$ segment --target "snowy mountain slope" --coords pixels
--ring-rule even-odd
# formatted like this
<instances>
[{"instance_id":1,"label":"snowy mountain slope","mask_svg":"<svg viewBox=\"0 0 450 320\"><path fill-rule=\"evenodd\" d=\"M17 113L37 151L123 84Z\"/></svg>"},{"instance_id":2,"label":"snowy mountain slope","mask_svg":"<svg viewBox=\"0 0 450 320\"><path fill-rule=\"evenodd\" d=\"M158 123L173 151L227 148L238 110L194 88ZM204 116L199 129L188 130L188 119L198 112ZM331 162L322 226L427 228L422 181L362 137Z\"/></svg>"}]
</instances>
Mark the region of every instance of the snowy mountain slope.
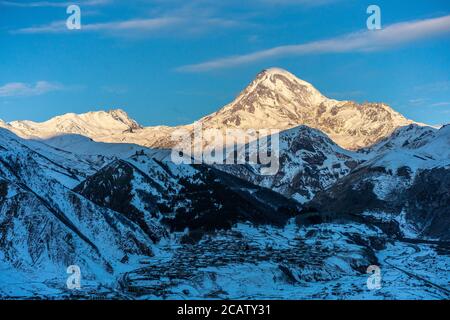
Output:
<instances>
[{"instance_id":1,"label":"snowy mountain slope","mask_svg":"<svg viewBox=\"0 0 450 320\"><path fill-rule=\"evenodd\" d=\"M365 155L343 149L337 145L328 137L320 131L303 126L280 132L279 145L279 161L280 167L276 175L264 175L260 173L263 166L254 164L240 165L218 165L217 168L244 179L250 182L273 190L302 203L311 200L316 193L329 187L340 178L346 175L355 167L366 159Z\"/></svg>"},{"instance_id":2,"label":"snowy mountain slope","mask_svg":"<svg viewBox=\"0 0 450 320\"><path fill-rule=\"evenodd\" d=\"M74 134L63 134L61 135L57 135L40 141L55 148L63 150L83 156L101 156L108 157L110 160L114 158L127 158L143 150L150 152L148 148L139 145L128 143L113 143L97 142L85 136Z\"/></svg>"},{"instance_id":3,"label":"snowy mountain slope","mask_svg":"<svg viewBox=\"0 0 450 320\"><path fill-rule=\"evenodd\" d=\"M248 129L272 128L284 130L303 125L318 129L327 134L334 142L347 149L356 149L370 145L385 137L389 136L396 128L412 123L385 104L371 103L359 104L348 101L338 101L326 98L310 84L281 69L273 68L261 72L256 78L232 103L215 113L200 120L207 127L234 127Z\"/></svg>"},{"instance_id":4,"label":"snowy mountain slope","mask_svg":"<svg viewBox=\"0 0 450 320\"><path fill-rule=\"evenodd\" d=\"M112 274L120 264L121 260L128 255L152 255L150 241L134 224L115 212L96 206L80 196L69 192L59 197L59 201L66 200L65 206L57 206L24 185L0 178L2 189L0 212L1 232L0 254L5 262L21 270L61 274L70 265L76 264L82 268L86 276L103 278L106 274Z\"/></svg>"},{"instance_id":5,"label":"snowy mountain slope","mask_svg":"<svg viewBox=\"0 0 450 320\"><path fill-rule=\"evenodd\" d=\"M153 241L157 242L166 235L166 230L160 226L159 221L161 218L159 209L157 205L165 203L163 198L173 187L173 183L168 176L163 185L157 183L146 174L128 162L123 160L117 160L106 166L74 189L75 192L83 195L102 207L106 207L121 213L131 220L138 224ZM161 181L167 176L159 176Z\"/></svg>"},{"instance_id":6,"label":"snowy mountain slope","mask_svg":"<svg viewBox=\"0 0 450 320\"><path fill-rule=\"evenodd\" d=\"M353 102L328 99L310 84L281 69L273 68L262 71L256 78L235 100L218 111L197 121L206 129L213 128L224 130L228 128L251 129L255 130L268 129L287 130L301 125L305 125L322 131L343 148L352 149L367 147L390 135L396 128L414 123L382 103L368 103L360 104ZM167 127L163 126L143 128L130 118L121 110L113 110L106 112L92 112L80 115L68 114L54 118L42 123L26 121L15 121L8 124L17 134L38 138L47 138L64 133L80 134L100 142L131 143L154 148L171 148L174 144L171 138L173 131L181 128L192 132L194 124L177 127Z\"/></svg>"},{"instance_id":7,"label":"snowy mountain slope","mask_svg":"<svg viewBox=\"0 0 450 320\"><path fill-rule=\"evenodd\" d=\"M10 126L19 130L31 136L48 137L52 136L56 133L67 133L78 134L90 137L95 136L101 137L110 135L119 132L133 131L142 128L137 122L129 118L127 114L122 110L118 109L109 111L91 112L79 115L72 113L67 114L53 118L45 122L39 123L28 121L16 121L9 123Z\"/></svg>"},{"instance_id":8,"label":"snowy mountain slope","mask_svg":"<svg viewBox=\"0 0 450 320\"><path fill-rule=\"evenodd\" d=\"M242 92L235 100L215 113L205 117L200 120L206 127L212 127L216 128L227 127L236 127L245 129L272 128L286 129L300 124L307 124L309 116L322 104L329 106L338 105L338 101L328 99L310 84L297 78L285 70L277 69L276 68L265 70L258 74L253 82L246 88ZM304 123L298 121L304 121Z\"/></svg>"},{"instance_id":9,"label":"snowy mountain slope","mask_svg":"<svg viewBox=\"0 0 450 320\"><path fill-rule=\"evenodd\" d=\"M359 104L328 99L311 85L280 69L270 69L261 73L230 105L198 121L206 128L280 129L280 169L273 177L261 174L264 166L256 164L238 165L176 165L170 161L171 132L181 127L158 127L142 128L122 111L113 111L61 116L40 124L31 122L0 123L0 157L0 297L37 295L49 284L64 289L67 265L77 264L82 268L83 276L94 283L93 292L84 292L86 298L102 297L97 288L109 280L118 286L109 291L115 298L123 294L151 298L184 297L189 298L332 298L355 297L362 298L443 297L443 291L402 273L389 263L403 263L443 286L449 260L440 254L442 240L450 240L450 125L439 130L412 123L383 104ZM381 266L385 277L383 289L374 293L366 290L367 266L374 264ZM426 246L409 246L406 238L437 240ZM182 126L192 133L193 125ZM33 279L33 283L13 283ZM52 291L49 297L60 297ZM402 293L397 292L401 281Z\"/></svg>"},{"instance_id":10,"label":"snowy mountain slope","mask_svg":"<svg viewBox=\"0 0 450 320\"><path fill-rule=\"evenodd\" d=\"M408 166L414 173L416 170L439 167L447 167L450 163L450 152L449 148L450 142L450 125L444 126L437 130L433 128L411 125L399 129L389 138L374 146L369 152L369 158L372 158L367 163L368 166L382 166L389 169L397 169L403 166Z\"/></svg>"},{"instance_id":11,"label":"snowy mountain slope","mask_svg":"<svg viewBox=\"0 0 450 320\"><path fill-rule=\"evenodd\" d=\"M137 149L144 147L164 148L172 145L171 136L172 132L178 128L174 127L159 126L144 128L131 118L121 109L105 111L91 112L83 114L77 114L71 113L55 117L45 122L40 123L29 121L15 121L8 123L0 120L0 127L4 128L14 133L23 138L29 139L40 140L57 148L69 151L77 150L78 153L91 155L104 154L113 154L117 156L125 157L129 156ZM103 142L106 144L93 144L94 140L97 142Z\"/></svg>"},{"instance_id":12,"label":"snowy mountain slope","mask_svg":"<svg viewBox=\"0 0 450 320\"><path fill-rule=\"evenodd\" d=\"M416 145L416 146L420 143L424 143L429 140L433 138L437 129L429 126L418 125L416 124L412 124L407 126L401 127L395 130L391 135L380 141L376 144L367 148L359 150L360 153L367 154L369 158L374 157L378 155L386 152L390 150L407 147L409 145Z\"/></svg>"},{"instance_id":13,"label":"snowy mountain slope","mask_svg":"<svg viewBox=\"0 0 450 320\"><path fill-rule=\"evenodd\" d=\"M38 160L46 159L45 166L51 165L53 171L63 171L62 177L67 175L74 179L61 179L58 181L70 188L81 181L86 177L94 173L106 164L113 160L122 153L118 152L102 152L102 154L97 153L93 153L93 155L83 154L80 152L73 153L74 150L68 147L66 150L54 147L40 140L24 139L18 136L11 131L7 129L0 128L1 143L8 149L8 146L15 146L11 148L11 151L25 149L31 153L35 152L38 156L35 158ZM90 143L98 146L91 149L99 151L100 144L96 144L95 142ZM127 150L127 155L131 153L125 148L117 148L121 150ZM114 146L108 147L112 149L117 149ZM84 137L81 139L89 139Z\"/></svg>"},{"instance_id":14,"label":"snowy mountain slope","mask_svg":"<svg viewBox=\"0 0 450 320\"><path fill-rule=\"evenodd\" d=\"M80 265L83 275L83 298L104 297L100 287L107 282L114 287L119 276L118 289L109 289L111 297L164 298L288 298L335 299L345 297L391 299L406 297L442 298L444 293L417 280L406 276L386 262L413 268L414 272L443 285L449 260L433 249L422 246L412 255L406 246L393 241L399 231L409 237L448 239L450 172L448 168L449 127L423 134L424 127L417 130L402 127L389 143L382 142L371 151L360 154L340 148L321 132L304 126L280 133L282 176L305 181L305 187L336 182L327 189L325 199L322 192L307 207L317 203L315 215L327 213L324 219L310 219L285 197L204 165L175 165L170 162L170 151L143 150L127 159L117 159L99 169L85 180L82 175L71 175L70 167L76 163L74 155L48 146L39 141L23 140L6 131L0 131L0 211L0 297L63 297L65 292L66 268L72 264ZM383 289L375 293L366 289L366 267L375 263L384 271ZM399 168L379 166L394 156L398 157ZM402 166L414 160L423 164L414 170ZM296 215L297 226L285 225L289 218ZM72 191L63 185L70 186L80 180L84 181ZM337 217L333 224L323 223L333 214ZM260 166L250 166L247 172L258 173ZM312 172L319 178L308 178L306 172ZM356 214L363 219L351 218L350 213ZM85 291L91 281L94 289ZM372 156L351 171L356 164Z\"/></svg>"},{"instance_id":15,"label":"snowy mountain slope","mask_svg":"<svg viewBox=\"0 0 450 320\"><path fill-rule=\"evenodd\" d=\"M155 230L154 223L160 223L167 226L173 231L183 232L187 227L193 233L202 233L224 228L229 228L237 221L250 221L257 223L282 225L290 215L295 214L298 208L296 203L285 198L272 191L259 187L227 174L205 166L175 165L169 161L159 161L142 153L126 160L118 160L107 166L75 188L74 191L78 192L97 204L122 213L131 220L135 221L145 230Z\"/></svg>"},{"instance_id":16,"label":"snowy mountain slope","mask_svg":"<svg viewBox=\"0 0 450 320\"><path fill-rule=\"evenodd\" d=\"M97 141L101 141L111 143L119 143L117 142L129 143L150 148L157 149L168 149L174 146L175 142L173 141L172 136L173 132L180 129L186 129L191 130L191 126L170 127L166 126L158 126L154 127L146 127L140 130L136 130L132 132L117 133L107 136L99 138L94 136L93 139Z\"/></svg>"},{"instance_id":17,"label":"snowy mountain slope","mask_svg":"<svg viewBox=\"0 0 450 320\"><path fill-rule=\"evenodd\" d=\"M274 128L281 131L282 154L280 159L281 169L275 177L260 176L257 171L261 169L250 166L236 166L220 168L250 182L269 188L302 202L310 200L317 191L327 188L340 178L349 173L354 166L366 159L372 158L383 152L381 144L375 149L358 153L349 153L333 144L335 143L349 149L369 146L381 139L388 137L398 127L412 123L385 105L381 104L358 104L346 101L341 102L327 98L311 85L284 70L273 68L261 72L251 84L231 103L215 113L201 119L196 123L202 125L204 129L218 128L224 131L229 128L250 129L261 129ZM73 151L85 155L101 154L123 158L140 151L139 145L160 148L172 147L175 142L170 138L174 130L182 128L192 133L193 125L178 127L157 127L141 128L122 111L114 111L77 115L71 114L55 118L41 124L26 122L14 122L8 125L11 129L29 137L39 137L46 136L44 142L61 149ZM300 124L309 126L325 133L332 141L321 136L320 132L294 129ZM67 132L81 133L92 139L77 135L67 134ZM304 150L295 150L299 144L305 144ZM147 154L156 152L145 149ZM115 142L113 143L100 143L95 141ZM113 117L116 113L121 117ZM416 130L422 130L419 125ZM385 141L384 148L388 148Z\"/></svg>"},{"instance_id":18,"label":"snowy mountain slope","mask_svg":"<svg viewBox=\"0 0 450 320\"><path fill-rule=\"evenodd\" d=\"M56 180L63 185L67 187L71 187L83 180L85 176L101 167L101 163L92 161L73 154L52 148L45 144L30 140L30 141L22 139L5 129L0 129L0 149L2 153L2 164L6 169L2 173L11 179L28 179L33 180L34 174L40 174ZM25 165L27 161L32 161L34 165L29 168ZM14 172L16 167L22 168L19 172ZM16 176L19 174L24 176ZM38 170L37 172L32 170Z\"/></svg>"},{"instance_id":19,"label":"snowy mountain slope","mask_svg":"<svg viewBox=\"0 0 450 320\"><path fill-rule=\"evenodd\" d=\"M331 213L335 216L341 214L362 214L384 220L396 221L405 236L444 239L450 239L450 181L450 126L446 125L439 130L410 127L401 128L392 138L391 145L398 145L394 148L386 148L386 142L381 142L381 145L373 148L385 151L361 165L326 191L321 192L307 205L324 214ZM404 135L408 132L414 132L407 141L402 142Z\"/></svg>"},{"instance_id":20,"label":"snowy mountain slope","mask_svg":"<svg viewBox=\"0 0 450 320\"><path fill-rule=\"evenodd\" d=\"M35 193L10 181L0 178L1 192L0 225L1 232L0 255L2 261L20 270L32 272L39 270L49 273L62 274L69 265L78 264L90 274L103 270L103 274L112 267L98 253L98 248L85 238L80 236L63 222Z\"/></svg>"},{"instance_id":21,"label":"snowy mountain slope","mask_svg":"<svg viewBox=\"0 0 450 320\"><path fill-rule=\"evenodd\" d=\"M6 123L0 120L0 127L10 131L23 138L30 140L41 141L56 148L83 155L95 155L114 156L122 158L126 158L145 147L158 148L163 149L174 144L171 138L172 133L178 127L168 127L164 126L150 127L143 128L133 120L122 110L111 110L109 111L90 112L85 114L68 114L50 119L51 120L41 123L37 123L29 121L14 121L10 123ZM117 114L121 115L120 121L110 115ZM77 125L67 125L69 124L77 123Z\"/></svg>"},{"instance_id":22,"label":"snowy mountain slope","mask_svg":"<svg viewBox=\"0 0 450 320\"><path fill-rule=\"evenodd\" d=\"M151 240L137 225L119 213L96 205L67 187L80 182L79 177L69 169L34 151L21 142L27 142L3 130L0 135L0 180L1 184L0 209L0 256L13 267L32 272L63 272L70 265L79 263L87 276L107 279L106 275L114 272L122 259L128 255L152 255Z\"/></svg>"}]
</instances>

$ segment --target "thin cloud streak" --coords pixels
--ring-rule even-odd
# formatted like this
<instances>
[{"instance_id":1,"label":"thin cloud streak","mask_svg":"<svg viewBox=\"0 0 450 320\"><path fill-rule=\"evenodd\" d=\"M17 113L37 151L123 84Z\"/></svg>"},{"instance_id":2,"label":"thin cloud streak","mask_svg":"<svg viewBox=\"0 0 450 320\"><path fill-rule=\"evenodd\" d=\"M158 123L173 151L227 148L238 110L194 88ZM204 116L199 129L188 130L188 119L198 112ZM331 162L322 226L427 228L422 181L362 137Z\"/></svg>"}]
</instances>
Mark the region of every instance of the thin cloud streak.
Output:
<instances>
[{"instance_id":1,"label":"thin cloud streak","mask_svg":"<svg viewBox=\"0 0 450 320\"><path fill-rule=\"evenodd\" d=\"M157 30L166 27L173 26L180 23L180 19L167 17L167 18L136 19L124 21L100 23L84 24L79 32L111 32L140 31L145 32ZM66 21L57 21L44 26L28 27L12 31L12 33L21 34L59 33L63 33L71 31L66 28Z\"/></svg>"},{"instance_id":2,"label":"thin cloud streak","mask_svg":"<svg viewBox=\"0 0 450 320\"><path fill-rule=\"evenodd\" d=\"M96 23L82 24L81 29L75 32L87 32L100 33L113 36L124 37L136 37L150 35L156 32L167 32L165 33L175 32L178 34L198 34L204 32L210 32L215 29L223 29L236 28L245 25L245 23L238 21L212 17L203 17L192 20L192 18L183 16L163 16L152 18L141 18L119 21ZM67 29L65 21L56 21L46 25L29 27L9 31L13 34L53 34L73 32ZM157 33L161 35L164 33Z\"/></svg>"},{"instance_id":3,"label":"thin cloud streak","mask_svg":"<svg viewBox=\"0 0 450 320\"><path fill-rule=\"evenodd\" d=\"M27 2L7 1L0 1L0 5L5 6L9 6L29 8L50 7L66 7L75 3L69 1L65 2L42 1ZM104 5L108 4L112 2L111 0L86 0L84 1L79 1L75 4L82 6L91 6Z\"/></svg>"},{"instance_id":4,"label":"thin cloud streak","mask_svg":"<svg viewBox=\"0 0 450 320\"><path fill-rule=\"evenodd\" d=\"M437 107L450 106L450 101L446 102L440 102L429 105L432 107Z\"/></svg>"},{"instance_id":5,"label":"thin cloud streak","mask_svg":"<svg viewBox=\"0 0 450 320\"><path fill-rule=\"evenodd\" d=\"M30 96L36 96L45 94L51 92L63 90L65 87L57 83L53 83L45 81L37 81L34 85L21 82L16 82L8 83L0 87L0 97L7 97Z\"/></svg>"},{"instance_id":6,"label":"thin cloud streak","mask_svg":"<svg viewBox=\"0 0 450 320\"><path fill-rule=\"evenodd\" d=\"M291 56L330 53L367 52L384 50L396 47L420 40L438 36L450 33L450 15L431 19L411 21L393 24L381 30L375 31L361 31L334 38L302 44L281 46L248 54L234 56L216 59L196 64L181 66L175 70L182 72L204 72L217 69L229 68L251 63L272 58L277 58Z\"/></svg>"},{"instance_id":7,"label":"thin cloud streak","mask_svg":"<svg viewBox=\"0 0 450 320\"><path fill-rule=\"evenodd\" d=\"M97 32L114 36L133 38L143 36L150 35L155 31L164 31L169 33L164 36L169 36L175 33L196 35L214 32L217 29L226 29L242 27L250 27L256 25L248 21L249 16L248 12L238 15L224 16L222 12L234 7L242 7L242 2L237 0L231 0L223 2L212 0L194 0L187 2L183 0L147 0L143 5L152 5L152 12L157 15L146 17L136 17L124 20L95 23L96 22L86 23L82 18L82 29L78 32ZM281 6L296 5L310 7L334 3L343 0L250 0L245 4L248 9L262 6ZM67 33L68 31L65 25L65 21L55 21L47 24L27 27L9 31L13 34L24 34ZM37 1L26 3L22 3L15 1L0 1L0 4L21 7L50 7L55 6L62 7L67 6L70 2ZM116 0L86 0L79 2L80 6L107 4L120 4Z\"/></svg>"},{"instance_id":8,"label":"thin cloud streak","mask_svg":"<svg viewBox=\"0 0 450 320\"><path fill-rule=\"evenodd\" d=\"M271 5L292 5L309 6L311 7L328 5L334 3L341 1L342 0L258 0L255 2L259 3Z\"/></svg>"}]
</instances>

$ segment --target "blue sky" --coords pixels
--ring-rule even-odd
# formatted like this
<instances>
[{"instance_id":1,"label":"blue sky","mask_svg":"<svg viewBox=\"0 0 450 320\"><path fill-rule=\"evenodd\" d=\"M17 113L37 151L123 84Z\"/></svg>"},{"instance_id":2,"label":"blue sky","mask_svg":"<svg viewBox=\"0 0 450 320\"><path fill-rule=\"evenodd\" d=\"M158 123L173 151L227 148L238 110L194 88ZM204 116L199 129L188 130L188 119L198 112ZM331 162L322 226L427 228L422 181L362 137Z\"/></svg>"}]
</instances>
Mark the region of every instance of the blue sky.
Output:
<instances>
[{"instance_id":1,"label":"blue sky","mask_svg":"<svg viewBox=\"0 0 450 320\"><path fill-rule=\"evenodd\" d=\"M38 0L32 1L0 0L0 119L7 121L22 119L41 121L62 113L122 108L143 125L173 125L189 123L216 110L232 100L262 69L274 66L284 68L311 83L329 97L344 100L385 102L411 119L431 124L450 123L450 2L446 0L385 1L343 0L145 0L130 1L110 0L81 0L75 3L81 7L82 30L68 30L65 26L67 1ZM382 17L382 31L367 31L367 7L372 4L380 5Z\"/></svg>"}]
</instances>

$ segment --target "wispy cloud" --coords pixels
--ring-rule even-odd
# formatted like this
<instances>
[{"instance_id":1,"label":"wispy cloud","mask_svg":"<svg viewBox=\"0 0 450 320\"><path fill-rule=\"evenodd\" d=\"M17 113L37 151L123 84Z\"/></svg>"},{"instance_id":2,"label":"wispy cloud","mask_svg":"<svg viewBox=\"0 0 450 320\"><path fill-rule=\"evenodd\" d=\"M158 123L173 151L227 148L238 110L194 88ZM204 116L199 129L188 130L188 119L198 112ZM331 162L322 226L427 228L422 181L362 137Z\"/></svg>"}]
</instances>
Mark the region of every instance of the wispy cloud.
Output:
<instances>
[{"instance_id":1,"label":"wispy cloud","mask_svg":"<svg viewBox=\"0 0 450 320\"><path fill-rule=\"evenodd\" d=\"M415 99L409 99L407 105L413 107L436 107L434 108L445 107L450 106L450 101L434 101L434 103L431 99L427 98L419 98Z\"/></svg>"},{"instance_id":2,"label":"wispy cloud","mask_svg":"<svg viewBox=\"0 0 450 320\"><path fill-rule=\"evenodd\" d=\"M341 1L342 0L255 0L255 2L272 5L292 5L311 6L321 6L330 4Z\"/></svg>"},{"instance_id":3,"label":"wispy cloud","mask_svg":"<svg viewBox=\"0 0 450 320\"><path fill-rule=\"evenodd\" d=\"M446 101L444 102L440 102L434 103L429 106L433 107L439 107L450 106L450 101Z\"/></svg>"},{"instance_id":4,"label":"wispy cloud","mask_svg":"<svg viewBox=\"0 0 450 320\"><path fill-rule=\"evenodd\" d=\"M424 98L416 98L412 99L409 99L408 101L408 105L415 107L421 107L427 104L428 103L428 99Z\"/></svg>"},{"instance_id":5,"label":"wispy cloud","mask_svg":"<svg viewBox=\"0 0 450 320\"><path fill-rule=\"evenodd\" d=\"M106 85L101 87L101 90L107 93L119 95L121 95L125 94L129 92L129 90L128 86L118 85Z\"/></svg>"},{"instance_id":6,"label":"wispy cloud","mask_svg":"<svg viewBox=\"0 0 450 320\"><path fill-rule=\"evenodd\" d=\"M176 69L182 72L203 72L218 69L234 67L272 58L276 58L290 56L329 53L368 52L388 49L421 40L450 33L450 15L431 19L410 21L390 25L379 31L362 31L324 40L309 42L304 44L280 46L248 54L226 57L212 60L196 64L182 66Z\"/></svg>"},{"instance_id":7,"label":"wispy cloud","mask_svg":"<svg viewBox=\"0 0 450 320\"><path fill-rule=\"evenodd\" d=\"M123 21L99 23L83 24L80 32L104 32L108 33L127 32L150 32L174 26L180 23L179 19L168 17L163 18L135 19ZM65 21L57 21L46 25L24 28L13 31L12 33L32 34L45 33L58 33L71 32L66 27Z\"/></svg>"},{"instance_id":8,"label":"wispy cloud","mask_svg":"<svg viewBox=\"0 0 450 320\"><path fill-rule=\"evenodd\" d=\"M96 33L119 37L127 37L132 38L153 35L163 36L170 35L194 35L208 33L223 29L223 30L251 25L241 16L236 17L234 16L228 17L220 14L217 9L217 6L209 7L203 7L196 1L186 3L182 4L178 7L173 7L174 3L179 3L175 0L171 7L166 4L162 5L157 4L146 15L139 17L134 17L113 21L92 22L87 19L82 19L81 29L76 32L87 33ZM62 20L42 25L27 27L10 31L14 34L30 34L65 33L74 32L66 29L66 22Z\"/></svg>"},{"instance_id":9,"label":"wispy cloud","mask_svg":"<svg viewBox=\"0 0 450 320\"><path fill-rule=\"evenodd\" d=\"M315 7L344 0L249 0L244 3L240 0L219 1L215 0L140 0L140 11L148 13L147 15L114 21L100 22L87 22L87 19L82 19L82 28L76 32L94 32L113 36L134 38L156 34L160 36L172 35L199 35L232 28L242 28L256 26L249 19L256 14L254 10L269 7L292 6ZM30 26L10 31L14 34L25 34L68 33L65 23L65 20L51 22L43 25ZM50 7L55 6L62 7L67 6L70 2L38 1L24 3L16 1L0 1L0 4L13 6L28 7ZM79 6L110 4L120 6L120 2L112 0L86 0L78 2ZM237 15L235 8L239 8Z\"/></svg>"},{"instance_id":10,"label":"wispy cloud","mask_svg":"<svg viewBox=\"0 0 450 320\"><path fill-rule=\"evenodd\" d=\"M0 5L7 6L22 7L26 8L41 7L67 7L75 2L65 1L33 1L29 2L7 1L0 1ZM85 0L83 1L77 1L76 4L83 6L92 6L103 5L108 4L112 2L112 0Z\"/></svg>"},{"instance_id":11,"label":"wispy cloud","mask_svg":"<svg viewBox=\"0 0 450 320\"><path fill-rule=\"evenodd\" d=\"M8 83L0 87L0 97L5 97L28 96L36 96L45 94L50 92L63 90L64 86L57 83L53 83L45 81L39 81L34 84L29 84L21 82L16 82Z\"/></svg>"},{"instance_id":12,"label":"wispy cloud","mask_svg":"<svg viewBox=\"0 0 450 320\"><path fill-rule=\"evenodd\" d=\"M417 92L430 94L428 93L439 93L446 92L450 91L450 81L440 81L436 82L430 83L420 85L413 87L413 90Z\"/></svg>"},{"instance_id":13,"label":"wispy cloud","mask_svg":"<svg viewBox=\"0 0 450 320\"><path fill-rule=\"evenodd\" d=\"M212 17L201 17L194 19L182 16L163 16L165 17L129 19L129 20L109 22L82 24L82 29L75 32L93 33L97 33L119 37L126 37L133 38L155 34L162 36L168 33L181 35L192 34L199 34L219 29L237 28L244 24L238 21ZM64 21L57 21L46 25L29 27L11 31L14 34L32 34L65 33L74 32L67 29Z\"/></svg>"},{"instance_id":14,"label":"wispy cloud","mask_svg":"<svg viewBox=\"0 0 450 320\"><path fill-rule=\"evenodd\" d=\"M34 27L29 27L11 31L11 33L15 34L18 33L30 34L39 33L57 33L67 31L65 21L56 21L58 22L53 22L47 25L38 26Z\"/></svg>"}]
</instances>

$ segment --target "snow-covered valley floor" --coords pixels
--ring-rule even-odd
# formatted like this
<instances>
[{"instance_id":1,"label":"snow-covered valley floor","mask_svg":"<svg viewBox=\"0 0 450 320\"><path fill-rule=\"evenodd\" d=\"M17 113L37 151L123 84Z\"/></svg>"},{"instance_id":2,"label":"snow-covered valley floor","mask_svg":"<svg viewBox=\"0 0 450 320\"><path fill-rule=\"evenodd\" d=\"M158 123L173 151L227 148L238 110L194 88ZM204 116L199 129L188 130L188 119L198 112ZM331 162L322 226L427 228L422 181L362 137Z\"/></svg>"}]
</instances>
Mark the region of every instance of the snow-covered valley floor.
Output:
<instances>
[{"instance_id":1,"label":"snow-covered valley floor","mask_svg":"<svg viewBox=\"0 0 450 320\"><path fill-rule=\"evenodd\" d=\"M231 230L205 236L199 243L180 243L181 234L174 234L172 239L163 242L155 249L155 256L151 258L133 257L113 281L99 283L94 280L82 279L82 290L69 291L66 287L66 278L63 273L52 279L50 274L24 275L2 268L0 293L2 298L99 299L290 299L294 300L311 299L450 299L450 251L448 247L440 247L430 244L415 244L389 240L376 228L360 224L325 224L303 227L291 223L283 229L263 226L255 227L249 224L239 224ZM366 272L368 265L378 265L381 271L381 289L369 290L367 283L369 276Z\"/></svg>"}]
</instances>

